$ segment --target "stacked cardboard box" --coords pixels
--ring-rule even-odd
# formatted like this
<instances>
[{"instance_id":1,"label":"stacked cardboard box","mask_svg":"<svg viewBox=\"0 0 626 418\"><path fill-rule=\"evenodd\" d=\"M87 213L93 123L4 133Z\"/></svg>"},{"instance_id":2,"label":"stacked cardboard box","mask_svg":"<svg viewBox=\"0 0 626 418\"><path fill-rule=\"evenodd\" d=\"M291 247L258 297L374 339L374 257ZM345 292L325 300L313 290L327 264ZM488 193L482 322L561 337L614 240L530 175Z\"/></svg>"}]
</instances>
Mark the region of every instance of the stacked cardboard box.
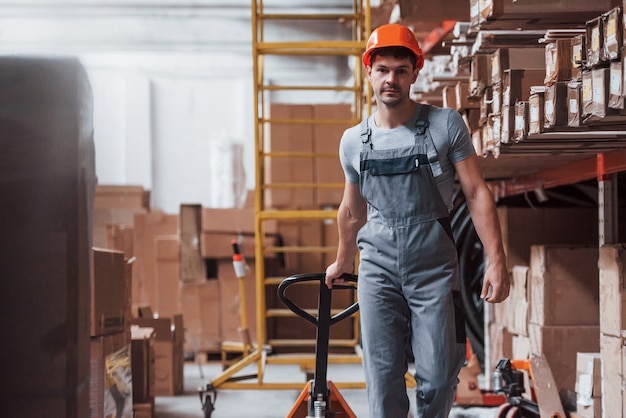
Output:
<instances>
[{"instance_id":1,"label":"stacked cardboard box","mask_svg":"<svg viewBox=\"0 0 626 418\"><path fill-rule=\"evenodd\" d=\"M93 248L93 270L91 282L92 295L91 300L91 331L90 378L91 388L90 392L91 418L104 418L116 413L121 417L132 418L133 394L133 385L130 354L130 329L131 279L124 253L120 251L98 248Z\"/></svg>"},{"instance_id":2,"label":"stacked cardboard box","mask_svg":"<svg viewBox=\"0 0 626 418\"><path fill-rule=\"evenodd\" d=\"M131 326L131 360L133 391L133 409L135 418L152 418L155 405L155 335L153 328L147 327Z\"/></svg>"},{"instance_id":3,"label":"stacked cardboard box","mask_svg":"<svg viewBox=\"0 0 626 418\"><path fill-rule=\"evenodd\" d=\"M154 396L174 396L182 393L184 389L184 327L182 315L176 315L170 318L166 318L162 317L158 318L148 317L132 319L132 325L136 325L142 328L152 328L154 331Z\"/></svg>"},{"instance_id":4,"label":"stacked cardboard box","mask_svg":"<svg viewBox=\"0 0 626 418\"><path fill-rule=\"evenodd\" d=\"M600 352L602 363L602 415L607 417L622 416L626 413L626 404L623 386L625 372L626 352L625 346L626 308L626 290L625 286L626 244L616 244L602 246L600 250L599 268L600 284L600 325L601 339Z\"/></svg>"}]
</instances>

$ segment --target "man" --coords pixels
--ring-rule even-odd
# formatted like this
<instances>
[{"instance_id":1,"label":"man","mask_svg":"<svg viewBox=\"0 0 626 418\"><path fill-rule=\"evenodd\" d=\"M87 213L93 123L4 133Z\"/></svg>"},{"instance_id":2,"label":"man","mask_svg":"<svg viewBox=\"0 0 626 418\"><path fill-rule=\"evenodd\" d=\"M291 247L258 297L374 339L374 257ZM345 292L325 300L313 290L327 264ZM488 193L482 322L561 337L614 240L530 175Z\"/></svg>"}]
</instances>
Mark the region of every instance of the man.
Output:
<instances>
[{"instance_id":1,"label":"man","mask_svg":"<svg viewBox=\"0 0 626 418\"><path fill-rule=\"evenodd\" d=\"M415 357L416 401L418 417L447 417L453 404L458 374L465 360L465 337L456 249L448 220L456 174L466 199L475 228L484 246L488 262L481 297L489 303L502 302L509 294L509 281L499 224L493 198L485 182L465 124L457 111L412 102L409 91L424 63L423 54L411 30L401 25L382 25L371 34L362 59L375 95L377 111L361 124L345 131L340 143L340 157L346 178L344 193L338 212L339 243L336 261L326 269L326 284L342 283L341 274L353 272L358 250L360 254L358 294L360 309L364 369L371 418L405 418L410 408L404 376L407 370L406 344L410 343Z\"/></svg>"}]
</instances>

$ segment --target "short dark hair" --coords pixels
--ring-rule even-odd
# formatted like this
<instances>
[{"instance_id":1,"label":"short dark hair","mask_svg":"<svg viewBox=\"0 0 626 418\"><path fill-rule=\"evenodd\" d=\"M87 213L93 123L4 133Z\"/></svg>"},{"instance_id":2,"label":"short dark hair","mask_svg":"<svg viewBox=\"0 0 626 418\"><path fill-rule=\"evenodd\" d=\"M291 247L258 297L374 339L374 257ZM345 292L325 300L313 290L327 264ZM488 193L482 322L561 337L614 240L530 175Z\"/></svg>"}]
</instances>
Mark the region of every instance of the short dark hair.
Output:
<instances>
[{"instance_id":1,"label":"short dark hair","mask_svg":"<svg viewBox=\"0 0 626 418\"><path fill-rule=\"evenodd\" d=\"M391 56L397 59L403 59L408 58L412 65L414 69L416 65L416 57L414 53L410 49L403 46L390 46L388 47L383 47L375 49L371 52L371 58L370 65L374 65L375 59L379 56Z\"/></svg>"}]
</instances>

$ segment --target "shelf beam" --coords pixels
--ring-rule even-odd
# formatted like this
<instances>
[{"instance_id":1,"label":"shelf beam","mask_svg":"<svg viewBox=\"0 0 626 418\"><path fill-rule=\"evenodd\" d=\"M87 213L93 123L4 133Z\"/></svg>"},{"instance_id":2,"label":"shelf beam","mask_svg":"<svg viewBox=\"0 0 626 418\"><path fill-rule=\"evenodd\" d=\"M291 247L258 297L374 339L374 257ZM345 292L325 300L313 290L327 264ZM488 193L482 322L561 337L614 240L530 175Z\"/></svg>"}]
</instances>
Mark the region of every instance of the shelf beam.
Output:
<instances>
[{"instance_id":1,"label":"shelf beam","mask_svg":"<svg viewBox=\"0 0 626 418\"><path fill-rule=\"evenodd\" d=\"M544 189L565 185L598 178L600 176L614 174L622 171L626 171L626 150L621 149L591 156L582 160L559 166L544 169L532 174L517 177L507 180L493 180L488 182L494 196L497 200L505 197L517 195L543 188ZM602 167L599 167L599 160L603 160Z\"/></svg>"}]
</instances>

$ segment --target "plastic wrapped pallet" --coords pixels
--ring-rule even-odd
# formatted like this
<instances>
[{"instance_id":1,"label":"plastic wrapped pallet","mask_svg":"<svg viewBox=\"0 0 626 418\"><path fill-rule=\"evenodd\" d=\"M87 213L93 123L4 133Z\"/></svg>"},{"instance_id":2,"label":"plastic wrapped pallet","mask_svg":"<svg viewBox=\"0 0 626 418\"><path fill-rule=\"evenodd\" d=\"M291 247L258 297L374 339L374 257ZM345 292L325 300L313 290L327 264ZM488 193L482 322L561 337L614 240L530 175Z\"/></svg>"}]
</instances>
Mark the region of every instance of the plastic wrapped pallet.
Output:
<instances>
[{"instance_id":1,"label":"plastic wrapped pallet","mask_svg":"<svg viewBox=\"0 0 626 418\"><path fill-rule=\"evenodd\" d=\"M500 141L505 144L511 142L515 128L515 106L503 106L501 113L501 120Z\"/></svg>"},{"instance_id":2,"label":"plastic wrapped pallet","mask_svg":"<svg viewBox=\"0 0 626 418\"><path fill-rule=\"evenodd\" d=\"M0 106L1 148L0 171L0 194L3 198L0 220L0 246L3 250L1 299L3 310L3 353L0 365L2 372L0 417L52 417L79 418L89 416L89 384L90 350L89 340L90 284L93 203L95 192L95 153L93 140L92 95L86 72L77 59L60 57L46 58L3 56L0 60Z\"/></svg>"}]
</instances>

